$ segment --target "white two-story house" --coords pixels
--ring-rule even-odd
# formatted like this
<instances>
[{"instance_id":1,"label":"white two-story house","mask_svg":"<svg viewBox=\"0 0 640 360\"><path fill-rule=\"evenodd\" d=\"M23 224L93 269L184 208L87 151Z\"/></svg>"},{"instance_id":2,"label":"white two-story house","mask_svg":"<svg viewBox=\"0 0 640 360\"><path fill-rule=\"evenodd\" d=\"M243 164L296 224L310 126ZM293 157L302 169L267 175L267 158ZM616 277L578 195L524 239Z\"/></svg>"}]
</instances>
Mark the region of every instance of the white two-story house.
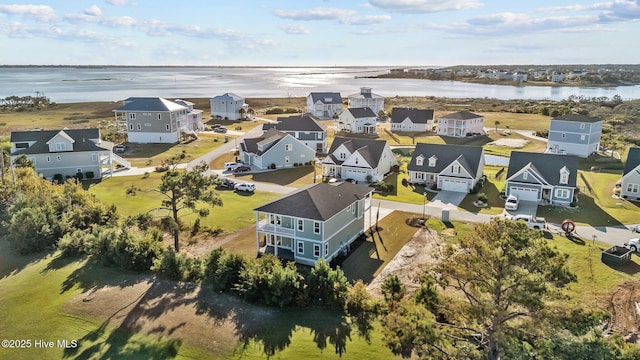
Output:
<instances>
[{"instance_id":1,"label":"white two-story house","mask_svg":"<svg viewBox=\"0 0 640 360\"><path fill-rule=\"evenodd\" d=\"M360 108L348 108L339 115L337 127L337 131L342 131L361 134L376 134L376 120L377 116L372 109L365 107Z\"/></svg>"},{"instance_id":2,"label":"white two-story house","mask_svg":"<svg viewBox=\"0 0 640 360\"><path fill-rule=\"evenodd\" d=\"M551 119L550 124L546 152L550 153L574 155L585 158L594 153L598 150L602 133L603 120L597 117L590 117L585 115L573 114L568 114Z\"/></svg>"},{"instance_id":3,"label":"white two-story house","mask_svg":"<svg viewBox=\"0 0 640 360\"><path fill-rule=\"evenodd\" d=\"M341 113L343 104L340 93L330 92L312 92L307 97L306 112L320 119L332 119Z\"/></svg>"},{"instance_id":4,"label":"white two-story house","mask_svg":"<svg viewBox=\"0 0 640 360\"><path fill-rule=\"evenodd\" d=\"M629 149L629 150L621 182L620 196L625 199L632 200L640 200L640 148L633 147Z\"/></svg>"},{"instance_id":5,"label":"white two-story house","mask_svg":"<svg viewBox=\"0 0 640 360\"><path fill-rule=\"evenodd\" d=\"M471 134L482 134L484 131L484 117L467 111L461 111L459 112L451 113L438 118L437 127L437 134L442 136L461 137L465 137Z\"/></svg>"},{"instance_id":6,"label":"white two-story house","mask_svg":"<svg viewBox=\"0 0 640 360\"><path fill-rule=\"evenodd\" d=\"M245 103L245 98L230 92L210 98L210 101L211 118L218 118L230 120L243 120L247 115L249 105Z\"/></svg>"},{"instance_id":7,"label":"white two-story house","mask_svg":"<svg viewBox=\"0 0 640 360\"><path fill-rule=\"evenodd\" d=\"M389 173L392 166L397 164L396 158L391 151L387 141L383 140L366 139L339 137L335 137L328 154L322 161L322 173L324 177L344 179L353 179L359 182L367 181L376 182L383 180L385 174Z\"/></svg>"},{"instance_id":8,"label":"white two-story house","mask_svg":"<svg viewBox=\"0 0 640 360\"><path fill-rule=\"evenodd\" d=\"M390 129L394 132L423 132L432 131L434 126L434 110L430 109L404 108L392 108Z\"/></svg>"},{"instance_id":9,"label":"white two-story house","mask_svg":"<svg viewBox=\"0 0 640 360\"><path fill-rule=\"evenodd\" d=\"M384 97L380 95L373 93L371 87L360 87L360 93L352 94L348 96L348 108L363 108L367 107L371 109L377 116L380 112L384 110Z\"/></svg>"}]
</instances>

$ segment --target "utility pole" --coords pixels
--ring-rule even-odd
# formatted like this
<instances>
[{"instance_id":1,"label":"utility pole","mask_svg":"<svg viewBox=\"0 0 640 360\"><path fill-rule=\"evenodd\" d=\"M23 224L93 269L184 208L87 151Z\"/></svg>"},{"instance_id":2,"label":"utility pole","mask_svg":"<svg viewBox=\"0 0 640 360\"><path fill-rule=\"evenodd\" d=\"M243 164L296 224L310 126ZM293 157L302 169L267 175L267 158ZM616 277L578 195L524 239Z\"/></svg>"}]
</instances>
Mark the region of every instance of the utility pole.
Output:
<instances>
[{"instance_id":1,"label":"utility pole","mask_svg":"<svg viewBox=\"0 0 640 360\"><path fill-rule=\"evenodd\" d=\"M4 152L1 148L0 150L0 176L2 180L2 184L3 186L5 185L5 181L4 174L5 173L4 168Z\"/></svg>"}]
</instances>

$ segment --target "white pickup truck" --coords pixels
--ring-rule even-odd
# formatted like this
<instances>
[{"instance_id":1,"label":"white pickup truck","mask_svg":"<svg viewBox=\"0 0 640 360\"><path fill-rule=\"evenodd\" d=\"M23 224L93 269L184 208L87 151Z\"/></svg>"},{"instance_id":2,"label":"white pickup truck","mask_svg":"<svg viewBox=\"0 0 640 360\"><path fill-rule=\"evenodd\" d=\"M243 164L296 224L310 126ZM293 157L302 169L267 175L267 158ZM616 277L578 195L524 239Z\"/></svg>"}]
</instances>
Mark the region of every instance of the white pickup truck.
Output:
<instances>
[{"instance_id":1,"label":"white pickup truck","mask_svg":"<svg viewBox=\"0 0 640 360\"><path fill-rule=\"evenodd\" d=\"M547 224L545 219L541 217L535 217L530 215L522 214L518 214L511 217L512 222L513 221L524 221L527 225L530 228L542 230L548 228Z\"/></svg>"},{"instance_id":2,"label":"white pickup truck","mask_svg":"<svg viewBox=\"0 0 640 360\"><path fill-rule=\"evenodd\" d=\"M640 238L634 238L629 240L624 244L627 248L628 246L632 251L637 253L640 248Z\"/></svg>"}]
</instances>

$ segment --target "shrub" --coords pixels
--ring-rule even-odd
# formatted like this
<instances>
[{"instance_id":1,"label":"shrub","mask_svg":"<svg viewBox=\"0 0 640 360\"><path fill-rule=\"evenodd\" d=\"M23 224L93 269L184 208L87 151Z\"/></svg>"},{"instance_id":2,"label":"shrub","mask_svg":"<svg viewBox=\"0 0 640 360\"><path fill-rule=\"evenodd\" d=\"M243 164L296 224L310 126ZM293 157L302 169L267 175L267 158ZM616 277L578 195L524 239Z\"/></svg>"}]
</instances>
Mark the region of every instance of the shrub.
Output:
<instances>
[{"instance_id":1,"label":"shrub","mask_svg":"<svg viewBox=\"0 0 640 360\"><path fill-rule=\"evenodd\" d=\"M365 177L366 182L371 183L372 181L372 176L373 175L369 174Z\"/></svg>"},{"instance_id":2,"label":"shrub","mask_svg":"<svg viewBox=\"0 0 640 360\"><path fill-rule=\"evenodd\" d=\"M227 291L235 289L240 281L240 273L244 270L246 263L245 258L240 255L231 253L225 253L221 248L217 248L210 253L204 265L204 271L203 282L212 288L217 291Z\"/></svg>"},{"instance_id":3,"label":"shrub","mask_svg":"<svg viewBox=\"0 0 640 360\"><path fill-rule=\"evenodd\" d=\"M143 179L145 179L149 177L150 175L150 174L148 171L143 174Z\"/></svg>"},{"instance_id":4,"label":"shrub","mask_svg":"<svg viewBox=\"0 0 640 360\"><path fill-rule=\"evenodd\" d=\"M387 276L383 282L381 286L381 291L383 295L385 300L388 304L392 304L396 303L402 299L406 293L406 288L397 275Z\"/></svg>"},{"instance_id":5,"label":"shrub","mask_svg":"<svg viewBox=\"0 0 640 360\"><path fill-rule=\"evenodd\" d=\"M384 192L389 192L393 191L394 187L394 185L389 183L385 183L384 181L380 181L372 185L377 191Z\"/></svg>"},{"instance_id":6,"label":"shrub","mask_svg":"<svg viewBox=\"0 0 640 360\"><path fill-rule=\"evenodd\" d=\"M62 183L63 179L63 175L61 174L54 174L53 179L54 181L58 183Z\"/></svg>"},{"instance_id":7,"label":"shrub","mask_svg":"<svg viewBox=\"0 0 640 360\"><path fill-rule=\"evenodd\" d=\"M374 313L377 307L377 303L375 300L367 290L366 286L362 280L358 280L352 287L350 287L347 293L345 304L346 309L350 315L355 316L365 313Z\"/></svg>"},{"instance_id":8,"label":"shrub","mask_svg":"<svg viewBox=\"0 0 640 360\"><path fill-rule=\"evenodd\" d=\"M335 270L331 268L327 262L321 258L316 262L307 279L307 285L309 297L312 301L316 301L326 305L339 308L343 308L345 304L347 295L349 288L349 283L344 273L339 267Z\"/></svg>"},{"instance_id":9,"label":"shrub","mask_svg":"<svg viewBox=\"0 0 640 360\"><path fill-rule=\"evenodd\" d=\"M95 175L94 176L94 172L90 171L89 171L87 172L86 173L86 178L89 179L93 179Z\"/></svg>"},{"instance_id":10,"label":"shrub","mask_svg":"<svg viewBox=\"0 0 640 360\"><path fill-rule=\"evenodd\" d=\"M431 190L435 190L433 191L437 190L437 183L434 182L431 186L431 188L430 186Z\"/></svg>"},{"instance_id":11,"label":"shrub","mask_svg":"<svg viewBox=\"0 0 640 360\"><path fill-rule=\"evenodd\" d=\"M402 178L401 182L402 186L406 187L409 186L409 183L407 179L406 178Z\"/></svg>"},{"instance_id":12,"label":"shrub","mask_svg":"<svg viewBox=\"0 0 640 360\"><path fill-rule=\"evenodd\" d=\"M179 281L190 281L194 282L202 279L202 265L199 259L186 257L188 256L183 253L177 253L170 247L164 251L162 255L154 261L151 270L168 279Z\"/></svg>"},{"instance_id":13,"label":"shrub","mask_svg":"<svg viewBox=\"0 0 640 360\"><path fill-rule=\"evenodd\" d=\"M298 167L299 165L297 162L293 164L294 167Z\"/></svg>"},{"instance_id":14,"label":"shrub","mask_svg":"<svg viewBox=\"0 0 640 360\"><path fill-rule=\"evenodd\" d=\"M395 165L391 166L391 172L397 172L395 173L399 172L400 168L399 165Z\"/></svg>"},{"instance_id":15,"label":"shrub","mask_svg":"<svg viewBox=\"0 0 640 360\"><path fill-rule=\"evenodd\" d=\"M275 163L273 163L268 167L271 169L276 169L276 167Z\"/></svg>"},{"instance_id":16,"label":"shrub","mask_svg":"<svg viewBox=\"0 0 640 360\"><path fill-rule=\"evenodd\" d=\"M488 200L488 198L485 193L479 193L477 198L478 200L478 201L486 203Z\"/></svg>"},{"instance_id":17,"label":"shrub","mask_svg":"<svg viewBox=\"0 0 640 360\"><path fill-rule=\"evenodd\" d=\"M84 174L81 172L77 172L75 176L76 179L81 180L84 178Z\"/></svg>"},{"instance_id":18,"label":"shrub","mask_svg":"<svg viewBox=\"0 0 640 360\"><path fill-rule=\"evenodd\" d=\"M295 300L299 298L302 287L302 277L297 271L295 264L291 262L283 266L278 258L272 255L267 255L249 262L241 272L237 291L249 301L262 303L266 305L282 307L293 304Z\"/></svg>"}]
</instances>

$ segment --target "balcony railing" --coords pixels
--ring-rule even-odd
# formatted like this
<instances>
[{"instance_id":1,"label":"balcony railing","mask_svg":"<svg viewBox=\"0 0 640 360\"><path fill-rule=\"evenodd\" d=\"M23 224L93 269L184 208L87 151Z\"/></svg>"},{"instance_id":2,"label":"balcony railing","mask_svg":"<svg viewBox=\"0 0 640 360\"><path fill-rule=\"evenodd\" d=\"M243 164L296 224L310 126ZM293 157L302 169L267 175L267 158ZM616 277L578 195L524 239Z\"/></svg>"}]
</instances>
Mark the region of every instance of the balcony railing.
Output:
<instances>
[{"instance_id":1,"label":"balcony railing","mask_svg":"<svg viewBox=\"0 0 640 360\"><path fill-rule=\"evenodd\" d=\"M295 229L283 227L278 225L269 223L267 220L261 220L258 224L258 231L263 232L274 234L283 235L287 235L291 236L295 235Z\"/></svg>"}]
</instances>

